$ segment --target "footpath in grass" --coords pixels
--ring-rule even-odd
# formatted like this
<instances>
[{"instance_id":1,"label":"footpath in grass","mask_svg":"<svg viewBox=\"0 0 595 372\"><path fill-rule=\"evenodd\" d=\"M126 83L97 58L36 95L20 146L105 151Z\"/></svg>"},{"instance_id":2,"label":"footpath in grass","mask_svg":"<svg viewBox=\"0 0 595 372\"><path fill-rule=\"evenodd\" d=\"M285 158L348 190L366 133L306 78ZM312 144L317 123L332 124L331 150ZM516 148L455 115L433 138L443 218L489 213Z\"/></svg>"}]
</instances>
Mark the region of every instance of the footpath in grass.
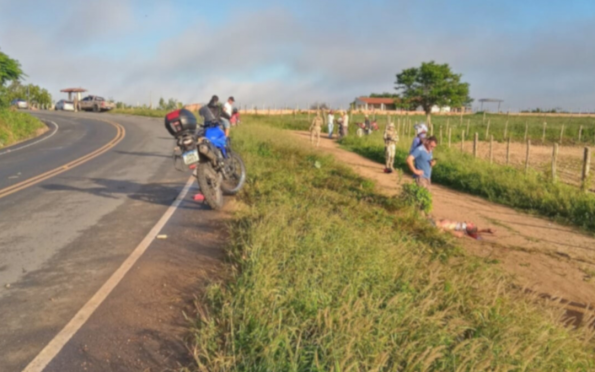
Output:
<instances>
[{"instance_id":1,"label":"footpath in grass","mask_svg":"<svg viewBox=\"0 0 595 372\"><path fill-rule=\"evenodd\" d=\"M440 145L433 153L438 162L432 173L432 181L450 188L486 198L491 201L519 209L539 214L561 222L572 224L590 231L595 231L595 194L584 192L576 187L558 182L554 183L541 173L530 171L526 174L522 171L509 166L490 164L486 161ZM351 136L340 141L343 147L380 163L384 163L384 147L381 133L377 132L372 135L361 138ZM404 139L398 145L395 166L409 173L405 160L408 154L410 139Z\"/></svg>"},{"instance_id":2,"label":"footpath in grass","mask_svg":"<svg viewBox=\"0 0 595 372\"><path fill-rule=\"evenodd\" d=\"M46 128L44 124L41 121L27 113L15 111L8 109L0 109L0 148L31 138L37 135Z\"/></svg>"},{"instance_id":3,"label":"footpath in grass","mask_svg":"<svg viewBox=\"0 0 595 372\"><path fill-rule=\"evenodd\" d=\"M234 146L243 156L249 172L247 185L237 198L243 206L230 226L229 256L231 277L229 282L211 286L193 330L192 348L197 370L295 371L360 371L367 370L424 371L589 371L595 368L590 331L586 328L568 329L560 325L558 312L510 289L508 278L488 262L464 255L448 237L439 234L399 198L389 198L373 193L374 185L335 163L332 158L317 155L302 147L282 131L258 125L247 125L234 132Z\"/></svg>"}]
</instances>

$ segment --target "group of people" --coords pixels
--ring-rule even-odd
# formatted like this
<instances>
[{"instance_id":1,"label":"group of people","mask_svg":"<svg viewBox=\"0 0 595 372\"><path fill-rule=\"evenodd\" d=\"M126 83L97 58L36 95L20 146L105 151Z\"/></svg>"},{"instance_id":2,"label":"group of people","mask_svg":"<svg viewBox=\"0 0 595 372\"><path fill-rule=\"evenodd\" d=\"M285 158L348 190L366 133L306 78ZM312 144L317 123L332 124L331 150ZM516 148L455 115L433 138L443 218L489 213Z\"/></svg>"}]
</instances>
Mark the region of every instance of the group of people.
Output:
<instances>
[{"instance_id":1,"label":"group of people","mask_svg":"<svg viewBox=\"0 0 595 372\"><path fill-rule=\"evenodd\" d=\"M418 185L429 190L431 185L431 178L432 168L436 165L436 161L433 157L433 150L437 145L437 140L435 136L427 137L428 128L423 122L414 126L416 135L413 141L406 159L406 163L413 174L415 180ZM385 173L392 173L394 170L394 161L396 149L396 144L399 139L398 134L393 123L389 123L385 130L383 138L385 143Z\"/></svg>"},{"instance_id":2,"label":"group of people","mask_svg":"<svg viewBox=\"0 0 595 372\"><path fill-rule=\"evenodd\" d=\"M331 110L328 114L327 119L327 126L328 136L331 140L333 138L335 126L335 119L338 127L338 134L340 138L347 136L348 132L349 120L349 114L345 111L337 111L337 117L335 117L335 113ZM316 146L319 146L320 141L320 137L324 123L324 120L319 110L311 123L309 131L310 131L311 144L313 145L316 138Z\"/></svg>"},{"instance_id":3,"label":"group of people","mask_svg":"<svg viewBox=\"0 0 595 372\"><path fill-rule=\"evenodd\" d=\"M231 95L225 103L221 104L217 95L213 95L208 104L199 110L199 114L204 117L206 122L217 122L222 124L226 136L229 137L230 130L231 126L239 124L239 111L233 107L235 100Z\"/></svg>"}]
</instances>

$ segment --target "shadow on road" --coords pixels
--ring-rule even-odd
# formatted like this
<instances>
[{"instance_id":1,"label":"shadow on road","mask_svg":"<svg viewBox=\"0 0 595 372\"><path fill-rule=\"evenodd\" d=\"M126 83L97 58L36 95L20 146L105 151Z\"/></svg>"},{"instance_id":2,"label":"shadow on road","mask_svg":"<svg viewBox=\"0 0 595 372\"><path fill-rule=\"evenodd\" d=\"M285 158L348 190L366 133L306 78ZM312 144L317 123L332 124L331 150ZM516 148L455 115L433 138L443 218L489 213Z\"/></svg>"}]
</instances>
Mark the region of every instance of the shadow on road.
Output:
<instances>
[{"instance_id":1,"label":"shadow on road","mask_svg":"<svg viewBox=\"0 0 595 372\"><path fill-rule=\"evenodd\" d=\"M112 199L118 199L123 195L131 199L149 203L167 206L171 205L180 192L183 186L179 183L155 183L141 184L134 182L123 180L118 180L99 178L93 178L88 180L92 182L97 186L85 187L79 187L61 184L50 184L41 186L46 190L59 191L79 192ZM207 205L200 203L184 203L178 208L189 209L208 209Z\"/></svg>"}]
</instances>

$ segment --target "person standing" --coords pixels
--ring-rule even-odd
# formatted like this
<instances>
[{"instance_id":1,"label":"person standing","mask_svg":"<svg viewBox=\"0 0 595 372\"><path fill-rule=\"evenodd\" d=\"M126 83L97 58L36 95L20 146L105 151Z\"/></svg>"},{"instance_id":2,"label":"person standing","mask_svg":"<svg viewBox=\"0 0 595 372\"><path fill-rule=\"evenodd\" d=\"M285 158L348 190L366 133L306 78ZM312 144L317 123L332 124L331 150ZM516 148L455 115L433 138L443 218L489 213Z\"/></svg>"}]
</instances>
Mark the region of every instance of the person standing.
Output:
<instances>
[{"instance_id":1,"label":"person standing","mask_svg":"<svg viewBox=\"0 0 595 372\"><path fill-rule=\"evenodd\" d=\"M223 123L224 127L226 136L229 137L229 133L231 125L231 124L230 120L233 114L233 105L235 101L234 97L232 96L228 98L228 99L223 106L223 113L225 113L221 116L221 120Z\"/></svg>"},{"instance_id":2,"label":"person standing","mask_svg":"<svg viewBox=\"0 0 595 372\"><path fill-rule=\"evenodd\" d=\"M348 134L349 116L347 111L346 110L343 116L343 128L344 132L343 136L346 137Z\"/></svg>"},{"instance_id":3,"label":"person standing","mask_svg":"<svg viewBox=\"0 0 595 372\"><path fill-rule=\"evenodd\" d=\"M431 185L431 180L432 168L435 166L436 162L433 158L433 150L437 145L437 140L435 136L431 136L424 141L421 146L419 146L407 157L406 161L411 171L414 175L415 180L418 185L429 190Z\"/></svg>"},{"instance_id":4,"label":"person standing","mask_svg":"<svg viewBox=\"0 0 595 372\"><path fill-rule=\"evenodd\" d=\"M397 133L395 129L394 123L390 122L386 128L383 136L385 143L385 161L386 159L385 168L385 173L392 173L394 170L394 161L396 149L396 144L399 138Z\"/></svg>"},{"instance_id":5,"label":"person standing","mask_svg":"<svg viewBox=\"0 0 595 372\"><path fill-rule=\"evenodd\" d=\"M328 137L332 139L333 138L334 124L334 115L332 110L330 110L328 116L328 120L327 124L328 128Z\"/></svg>"},{"instance_id":6,"label":"person standing","mask_svg":"<svg viewBox=\"0 0 595 372\"><path fill-rule=\"evenodd\" d=\"M424 139L425 139L427 132L427 127L425 123L420 123L414 126L414 128L416 132L416 136L413 140L409 153L410 154L418 147L422 144Z\"/></svg>"},{"instance_id":7,"label":"person standing","mask_svg":"<svg viewBox=\"0 0 595 372\"><path fill-rule=\"evenodd\" d=\"M312 122L309 131L310 129L310 135L311 145L315 144L314 143L314 137L316 137L316 145L318 148L320 141L320 136L322 128L323 122L323 120L321 116L319 111L317 111L317 115L314 118Z\"/></svg>"},{"instance_id":8,"label":"person standing","mask_svg":"<svg viewBox=\"0 0 595 372\"><path fill-rule=\"evenodd\" d=\"M371 134L372 130L372 128L370 120L368 115L367 114L365 115L364 128L365 134L367 135Z\"/></svg>"}]
</instances>

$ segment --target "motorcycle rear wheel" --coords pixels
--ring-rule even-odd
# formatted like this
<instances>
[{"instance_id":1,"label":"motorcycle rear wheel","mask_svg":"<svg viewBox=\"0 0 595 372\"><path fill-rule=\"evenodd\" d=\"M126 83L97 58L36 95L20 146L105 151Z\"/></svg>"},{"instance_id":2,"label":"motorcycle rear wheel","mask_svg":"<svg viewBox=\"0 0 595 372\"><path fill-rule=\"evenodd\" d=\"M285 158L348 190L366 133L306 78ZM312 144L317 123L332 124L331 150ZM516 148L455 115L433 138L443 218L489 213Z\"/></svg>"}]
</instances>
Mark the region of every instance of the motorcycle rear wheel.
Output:
<instances>
[{"instance_id":1,"label":"motorcycle rear wheel","mask_svg":"<svg viewBox=\"0 0 595 372\"><path fill-rule=\"evenodd\" d=\"M206 162L197 164L197 180L200 190L204 196L207 203L213 210L219 210L223 208L224 204L223 195L221 187L222 176L213 169L211 162Z\"/></svg>"}]
</instances>

